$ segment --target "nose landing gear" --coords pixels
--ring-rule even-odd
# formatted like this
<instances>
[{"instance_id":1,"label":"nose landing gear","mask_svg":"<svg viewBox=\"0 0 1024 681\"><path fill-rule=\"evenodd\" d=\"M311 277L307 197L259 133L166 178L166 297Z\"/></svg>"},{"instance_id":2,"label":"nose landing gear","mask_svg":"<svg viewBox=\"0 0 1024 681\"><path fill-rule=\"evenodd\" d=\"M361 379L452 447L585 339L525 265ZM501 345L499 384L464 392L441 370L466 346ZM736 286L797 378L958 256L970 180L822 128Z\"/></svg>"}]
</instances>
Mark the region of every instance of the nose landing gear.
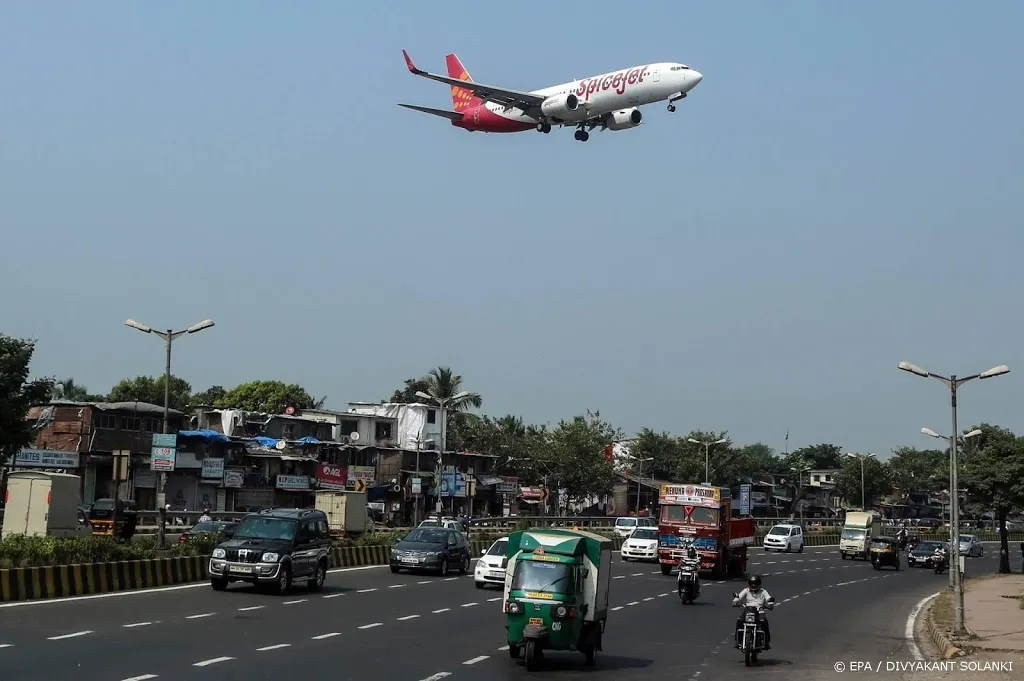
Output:
<instances>
[{"instance_id":1,"label":"nose landing gear","mask_svg":"<svg viewBox=\"0 0 1024 681\"><path fill-rule=\"evenodd\" d=\"M676 107L673 102L681 100L687 97L687 93L681 93L671 98L668 101L667 111L672 112L676 112Z\"/></svg>"}]
</instances>

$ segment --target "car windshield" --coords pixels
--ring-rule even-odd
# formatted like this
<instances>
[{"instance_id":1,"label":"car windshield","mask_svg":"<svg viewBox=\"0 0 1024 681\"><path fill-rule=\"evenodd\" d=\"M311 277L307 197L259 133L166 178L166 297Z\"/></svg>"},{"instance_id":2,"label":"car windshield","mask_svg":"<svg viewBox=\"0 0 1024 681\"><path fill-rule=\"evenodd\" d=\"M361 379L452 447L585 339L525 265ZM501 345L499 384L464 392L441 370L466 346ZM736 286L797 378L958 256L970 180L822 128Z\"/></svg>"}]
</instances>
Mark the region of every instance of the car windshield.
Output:
<instances>
[{"instance_id":1,"label":"car windshield","mask_svg":"<svg viewBox=\"0 0 1024 681\"><path fill-rule=\"evenodd\" d=\"M974 542L975 539L973 535L960 535L960 539L959 537L961 543L970 543Z\"/></svg>"},{"instance_id":2,"label":"car windshield","mask_svg":"<svg viewBox=\"0 0 1024 681\"><path fill-rule=\"evenodd\" d=\"M451 532L443 529L424 528L420 527L410 532L402 541L409 542L436 544L445 544Z\"/></svg>"},{"instance_id":3,"label":"car windshield","mask_svg":"<svg viewBox=\"0 0 1024 681\"><path fill-rule=\"evenodd\" d=\"M290 541L295 537L297 523L293 520L281 518L249 516L243 519L239 525L234 535L235 539L264 539Z\"/></svg>"},{"instance_id":4,"label":"car windshield","mask_svg":"<svg viewBox=\"0 0 1024 681\"><path fill-rule=\"evenodd\" d=\"M863 540L866 536L866 531L862 529L847 529L842 530L841 539L858 541Z\"/></svg>"},{"instance_id":5,"label":"car windshield","mask_svg":"<svg viewBox=\"0 0 1024 681\"><path fill-rule=\"evenodd\" d=\"M491 546L486 555L495 556L503 556L507 553L508 541L506 540L498 540Z\"/></svg>"},{"instance_id":6,"label":"car windshield","mask_svg":"<svg viewBox=\"0 0 1024 681\"><path fill-rule=\"evenodd\" d=\"M768 534L773 535L780 536L786 536L790 535L790 528L786 527L777 526L772 528Z\"/></svg>"},{"instance_id":7,"label":"car windshield","mask_svg":"<svg viewBox=\"0 0 1024 681\"><path fill-rule=\"evenodd\" d=\"M554 563L526 560L521 560L516 563L515 572L511 588L520 590L540 592L574 593L575 587L573 580L574 570L572 565L564 563Z\"/></svg>"},{"instance_id":8,"label":"car windshield","mask_svg":"<svg viewBox=\"0 0 1024 681\"><path fill-rule=\"evenodd\" d=\"M633 531L630 537L631 539L644 540L658 540L658 533L656 529L650 528L641 528Z\"/></svg>"},{"instance_id":9,"label":"car windshield","mask_svg":"<svg viewBox=\"0 0 1024 681\"><path fill-rule=\"evenodd\" d=\"M620 527L635 527L638 521L634 518L620 518L616 521L616 525Z\"/></svg>"},{"instance_id":10,"label":"car windshield","mask_svg":"<svg viewBox=\"0 0 1024 681\"><path fill-rule=\"evenodd\" d=\"M932 553L938 548L942 546L942 542L920 542L914 550L915 553Z\"/></svg>"}]
</instances>

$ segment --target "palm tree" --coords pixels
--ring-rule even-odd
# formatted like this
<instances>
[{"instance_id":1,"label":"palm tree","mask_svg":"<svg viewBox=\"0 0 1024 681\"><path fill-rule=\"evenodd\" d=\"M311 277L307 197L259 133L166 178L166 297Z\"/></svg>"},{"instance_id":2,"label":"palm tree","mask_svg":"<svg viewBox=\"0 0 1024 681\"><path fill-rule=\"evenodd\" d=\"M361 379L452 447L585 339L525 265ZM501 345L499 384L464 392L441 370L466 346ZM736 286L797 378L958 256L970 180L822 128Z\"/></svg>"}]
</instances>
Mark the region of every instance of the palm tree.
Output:
<instances>
[{"instance_id":1,"label":"palm tree","mask_svg":"<svg viewBox=\"0 0 1024 681\"><path fill-rule=\"evenodd\" d=\"M507 415L495 420L495 424L499 430L513 437L525 437L527 433L527 429L521 417L511 415Z\"/></svg>"},{"instance_id":2,"label":"palm tree","mask_svg":"<svg viewBox=\"0 0 1024 681\"><path fill-rule=\"evenodd\" d=\"M455 375L449 367L437 367L429 372L423 379L427 387L426 393L437 400L452 400L444 406L449 413L462 413L482 406L482 397L477 393L465 391L462 385L463 379L462 375Z\"/></svg>"},{"instance_id":3,"label":"palm tree","mask_svg":"<svg viewBox=\"0 0 1024 681\"><path fill-rule=\"evenodd\" d=\"M326 403L327 397L326 395L314 401L312 408L316 410L323 409Z\"/></svg>"},{"instance_id":4,"label":"palm tree","mask_svg":"<svg viewBox=\"0 0 1024 681\"><path fill-rule=\"evenodd\" d=\"M91 396L85 386L77 384L73 378L69 377L53 384L52 399L59 399L71 401L88 401Z\"/></svg>"}]
</instances>

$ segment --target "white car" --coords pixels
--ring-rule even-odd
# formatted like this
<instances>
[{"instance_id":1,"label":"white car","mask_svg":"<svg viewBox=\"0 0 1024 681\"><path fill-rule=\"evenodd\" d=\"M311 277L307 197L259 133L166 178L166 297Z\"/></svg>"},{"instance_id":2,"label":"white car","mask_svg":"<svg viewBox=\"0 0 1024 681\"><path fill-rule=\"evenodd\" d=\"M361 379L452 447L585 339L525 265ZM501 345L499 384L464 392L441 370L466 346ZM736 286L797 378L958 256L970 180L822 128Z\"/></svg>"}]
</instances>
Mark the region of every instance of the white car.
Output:
<instances>
[{"instance_id":1,"label":"white car","mask_svg":"<svg viewBox=\"0 0 1024 681\"><path fill-rule=\"evenodd\" d=\"M503 586L505 582L506 570L503 564L505 560L509 540L507 536L495 541L490 548L482 551L481 557L476 563L474 574L474 580L476 588L484 588L487 584Z\"/></svg>"},{"instance_id":2,"label":"white car","mask_svg":"<svg viewBox=\"0 0 1024 681\"><path fill-rule=\"evenodd\" d=\"M801 526L790 524L778 524L771 528L764 538L763 543L763 548L767 552L773 549L788 552L793 551L802 552L804 549L804 537Z\"/></svg>"},{"instance_id":3,"label":"white car","mask_svg":"<svg viewBox=\"0 0 1024 681\"><path fill-rule=\"evenodd\" d=\"M634 560L646 562L659 562L657 553L659 537L657 528L645 527L637 527L625 540L620 550L621 560L626 561Z\"/></svg>"},{"instance_id":4,"label":"white car","mask_svg":"<svg viewBox=\"0 0 1024 681\"><path fill-rule=\"evenodd\" d=\"M620 517L616 519L614 530L614 535L625 538L628 537L637 527L656 527L656 523L650 518L640 517Z\"/></svg>"}]
</instances>

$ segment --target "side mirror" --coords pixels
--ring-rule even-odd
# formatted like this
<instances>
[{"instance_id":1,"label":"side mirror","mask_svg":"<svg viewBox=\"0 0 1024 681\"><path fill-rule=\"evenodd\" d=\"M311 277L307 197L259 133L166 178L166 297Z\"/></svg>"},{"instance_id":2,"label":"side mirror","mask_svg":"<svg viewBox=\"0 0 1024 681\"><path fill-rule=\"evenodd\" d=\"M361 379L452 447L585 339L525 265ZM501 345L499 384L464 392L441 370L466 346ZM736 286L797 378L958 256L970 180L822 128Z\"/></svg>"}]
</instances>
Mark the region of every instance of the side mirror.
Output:
<instances>
[{"instance_id":1,"label":"side mirror","mask_svg":"<svg viewBox=\"0 0 1024 681\"><path fill-rule=\"evenodd\" d=\"M738 598L738 594L734 592L732 595L732 598Z\"/></svg>"},{"instance_id":2,"label":"side mirror","mask_svg":"<svg viewBox=\"0 0 1024 681\"><path fill-rule=\"evenodd\" d=\"M480 555L486 555L487 551L487 549L481 549L480 551Z\"/></svg>"},{"instance_id":3,"label":"side mirror","mask_svg":"<svg viewBox=\"0 0 1024 681\"><path fill-rule=\"evenodd\" d=\"M396 536L393 541L394 545L395 544L399 543L402 539L402 537L398 537Z\"/></svg>"}]
</instances>

